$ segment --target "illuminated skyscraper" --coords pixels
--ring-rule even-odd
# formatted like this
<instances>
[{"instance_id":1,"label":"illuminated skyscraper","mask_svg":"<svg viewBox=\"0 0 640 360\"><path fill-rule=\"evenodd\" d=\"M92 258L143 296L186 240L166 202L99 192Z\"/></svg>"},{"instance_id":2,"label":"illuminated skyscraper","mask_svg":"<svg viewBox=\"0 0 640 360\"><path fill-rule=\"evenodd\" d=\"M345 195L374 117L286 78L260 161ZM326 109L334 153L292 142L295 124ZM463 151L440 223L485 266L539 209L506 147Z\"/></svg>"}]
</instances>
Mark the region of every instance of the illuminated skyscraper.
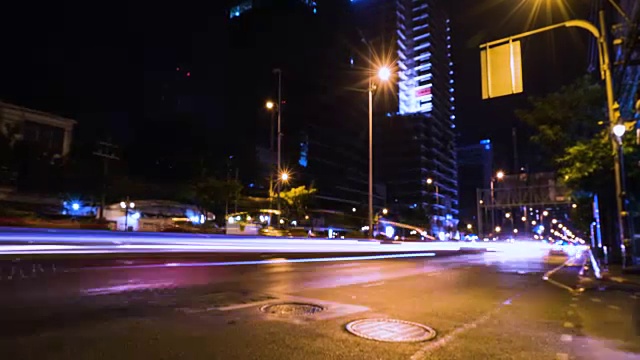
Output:
<instances>
[{"instance_id":1,"label":"illuminated skyscraper","mask_svg":"<svg viewBox=\"0 0 640 360\"><path fill-rule=\"evenodd\" d=\"M395 9L396 26L395 30L398 72L398 110L396 115L377 121L384 135L379 138L380 150L381 178L387 185L388 202L401 213L410 212L416 216L430 219L432 231L437 235L444 236L455 233L458 221L458 189L455 144L455 132L453 62L451 54L451 30L446 1L432 0L397 0Z\"/></svg>"}]
</instances>

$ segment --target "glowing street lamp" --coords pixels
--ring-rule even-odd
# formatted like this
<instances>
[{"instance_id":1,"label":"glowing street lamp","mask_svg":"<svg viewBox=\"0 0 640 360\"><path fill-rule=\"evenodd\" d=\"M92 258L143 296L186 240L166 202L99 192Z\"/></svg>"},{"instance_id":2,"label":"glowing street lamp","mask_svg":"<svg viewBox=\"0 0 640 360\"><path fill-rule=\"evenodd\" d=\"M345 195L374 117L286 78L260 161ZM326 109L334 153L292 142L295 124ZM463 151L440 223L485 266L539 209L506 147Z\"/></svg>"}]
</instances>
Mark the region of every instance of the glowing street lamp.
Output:
<instances>
[{"instance_id":1,"label":"glowing street lamp","mask_svg":"<svg viewBox=\"0 0 640 360\"><path fill-rule=\"evenodd\" d=\"M368 210L369 234L371 238L373 235L373 220L374 216L373 203L373 93L376 87L374 81L373 70L368 77L368 108L369 142L369 155L368 188ZM380 66L377 71L377 74L380 81L385 82L389 80L391 76L391 69L387 66ZM366 42L369 47L370 53L370 61L372 61L373 50L370 43Z\"/></svg>"},{"instance_id":2,"label":"glowing street lamp","mask_svg":"<svg viewBox=\"0 0 640 360\"><path fill-rule=\"evenodd\" d=\"M385 81L385 82L389 80L391 76L391 69L387 66L381 66L378 71L378 78L383 81Z\"/></svg>"},{"instance_id":3,"label":"glowing street lamp","mask_svg":"<svg viewBox=\"0 0 640 360\"><path fill-rule=\"evenodd\" d=\"M547 216L549 215L549 212L545 210L546 211L543 211L542 215L546 217Z\"/></svg>"},{"instance_id":4,"label":"glowing street lamp","mask_svg":"<svg viewBox=\"0 0 640 360\"><path fill-rule=\"evenodd\" d=\"M511 213L506 213L505 216L505 218L509 219L510 217L511 219Z\"/></svg>"},{"instance_id":5,"label":"glowing street lamp","mask_svg":"<svg viewBox=\"0 0 640 360\"><path fill-rule=\"evenodd\" d=\"M496 232L499 233L501 232L502 228L500 226L496 226L495 229Z\"/></svg>"},{"instance_id":6,"label":"glowing street lamp","mask_svg":"<svg viewBox=\"0 0 640 360\"><path fill-rule=\"evenodd\" d=\"M498 180L502 180L504 178L505 174L503 171L499 171L496 173L496 177Z\"/></svg>"},{"instance_id":7,"label":"glowing street lamp","mask_svg":"<svg viewBox=\"0 0 640 360\"><path fill-rule=\"evenodd\" d=\"M126 201L121 201L119 205L125 212L125 231L129 231L128 226L129 210L135 208L135 203L131 201L129 201L128 197Z\"/></svg>"},{"instance_id":8,"label":"glowing street lamp","mask_svg":"<svg viewBox=\"0 0 640 360\"><path fill-rule=\"evenodd\" d=\"M623 136L626 131L626 128L624 124L617 124L613 126L612 131L615 136L619 138Z\"/></svg>"},{"instance_id":9,"label":"glowing street lamp","mask_svg":"<svg viewBox=\"0 0 640 360\"><path fill-rule=\"evenodd\" d=\"M285 171L283 171L282 173L281 171L280 177L281 181L285 182L285 183L289 181L290 177L289 173Z\"/></svg>"},{"instance_id":10,"label":"glowing street lamp","mask_svg":"<svg viewBox=\"0 0 640 360\"><path fill-rule=\"evenodd\" d=\"M472 230L472 224L467 224L466 228L469 230Z\"/></svg>"},{"instance_id":11,"label":"glowing street lamp","mask_svg":"<svg viewBox=\"0 0 640 360\"><path fill-rule=\"evenodd\" d=\"M275 104L271 101L267 101L265 106L268 110L272 110L275 106Z\"/></svg>"}]
</instances>

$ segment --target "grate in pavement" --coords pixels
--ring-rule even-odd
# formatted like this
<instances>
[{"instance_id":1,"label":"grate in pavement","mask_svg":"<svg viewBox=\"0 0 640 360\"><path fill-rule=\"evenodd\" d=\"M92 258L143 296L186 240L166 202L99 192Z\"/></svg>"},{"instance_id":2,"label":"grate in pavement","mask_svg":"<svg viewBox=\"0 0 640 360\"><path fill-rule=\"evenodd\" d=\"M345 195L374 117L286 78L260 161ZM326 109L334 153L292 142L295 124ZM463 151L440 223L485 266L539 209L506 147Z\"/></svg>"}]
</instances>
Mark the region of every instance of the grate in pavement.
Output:
<instances>
[{"instance_id":1,"label":"grate in pavement","mask_svg":"<svg viewBox=\"0 0 640 360\"><path fill-rule=\"evenodd\" d=\"M401 320L380 318L378 319L362 319L351 322L346 325L346 330L353 334L367 339L388 342L417 342L431 340L437 335L435 330L422 324Z\"/></svg>"},{"instance_id":2,"label":"grate in pavement","mask_svg":"<svg viewBox=\"0 0 640 360\"><path fill-rule=\"evenodd\" d=\"M321 306L309 303L280 303L278 304L272 304L266 305L260 308L261 311L269 314L278 315L295 316L312 315L319 312L323 311L325 309Z\"/></svg>"}]
</instances>

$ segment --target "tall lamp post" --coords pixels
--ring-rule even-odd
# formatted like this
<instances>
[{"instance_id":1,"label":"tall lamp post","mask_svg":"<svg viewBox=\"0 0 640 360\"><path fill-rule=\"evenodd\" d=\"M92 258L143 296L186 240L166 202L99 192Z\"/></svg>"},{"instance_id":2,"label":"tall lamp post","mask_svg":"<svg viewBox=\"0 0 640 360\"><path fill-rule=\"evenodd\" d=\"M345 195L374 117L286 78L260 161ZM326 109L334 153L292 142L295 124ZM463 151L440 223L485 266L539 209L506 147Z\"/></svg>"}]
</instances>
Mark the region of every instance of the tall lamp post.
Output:
<instances>
[{"instance_id":1,"label":"tall lamp post","mask_svg":"<svg viewBox=\"0 0 640 360\"><path fill-rule=\"evenodd\" d=\"M130 209L134 209L135 207L135 203L131 201L130 202L128 196L126 201L122 201L120 202L120 206L125 212L125 224L124 231L129 231L128 226L128 221Z\"/></svg>"},{"instance_id":2,"label":"tall lamp post","mask_svg":"<svg viewBox=\"0 0 640 360\"><path fill-rule=\"evenodd\" d=\"M272 206L272 197L271 195L273 191L273 182L276 175L274 172L273 156L274 148L274 117L276 106L274 102L270 100L266 102L265 106L268 111L271 112L270 131L270 135L269 139L270 143L270 164L269 183L269 187L270 209Z\"/></svg>"},{"instance_id":3,"label":"tall lamp post","mask_svg":"<svg viewBox=\"0 0 640 360\"><path fill-rule=\"evenodd\" d=\"M368 189L368 212L369 232L369 236L373 238L373 224L374 220L373 201L373 94L377 87L374 78L373 72L372 70L368 77L368 114L369 136L369 143L368 147L369 153ZM385 82L389 80L391 76L391 69L386 66L380 66L377 72L377 76L381 82Z\"/></svg>"},{"instance_id":4,"label":"tall lamp post","mask_svg":"<svg viewBox=\"0 0 640 360\"><path fill-rule=\"evenodd\" d=\"M280 174L282 173L281 162L281 146L282 134L281 125L282 103L282 70L278 68L273 70L273 73L278 75L278 95L277 118L277 173ZM280 214L281 209L280 196L281 188L280 181L277 184L277 209Z\"/></svg>"},{"instance_id":5,"label":"tall lamp post","mask_svg":"<svg viewBox=\"0 0 640 360\"><path fill-rule=\"evenodd\" d=\"M614 154L615 160L614 164L616 179L616 188L618 191L617 201L618 213L618 225L621 236L621 245L623 267L627 267L627 255L626 246L630 246L631 250L630 259L631 265L635 264L636 249L635 248L635 241L631 237L632 222L628 216L626 200L626 185L624 169L623 137L626 131L626 127L623 122L612 125L611 134L613 138L615 150Z\"/></svg>"},{"instance_id":6,"label":"tall lamp post","mask_svg":"<svg viewBox=\"0 0 640 360\"><path fill-rule=\"evenodd\" d=\"M426 183L429 185L434 185L435 189L436 201L436 217L437 217L436 221L438 220L440 215L439 202L439 187L437 183L431 178L427 178Z\"/></svg>"},{"instance_id":7,"label":"tall lamp post","mask_svg":"<svg viewBox=\"0 0 640 360\"><path fill-rule=\"evenodd\" d=\"M267 101L265 105L268 110L277 110L277 159L276 172L280 178L282 173L281 160L281 150L282 130L281 126L282 116L282 73L281 69L277 68L272 71L273 73L278 75L278 86L277 105L272 101ZM280 180L276 181L277 201L277 209L279 213L281 209L280 198L281 187L280 184ZM272 116L270 139L271 150L273 151L273 118ZM271 174L270 179L270 192L273 177Z\"/></svg>"},{"instance_id":8,"label":"tall lamp post","mask_svg":"<svg viewBox=\"0 0 640 360\"><path fill-rule=\"evenodd\" d=\"M495 181L500 181L504 178L505 174L503 171L498 171L495 176L496 177L492 177L490 184L491 208L491 216L492 228L495 228L495 193L494 191L495 187L494 185Z\"/></svg>"}]
</instances>

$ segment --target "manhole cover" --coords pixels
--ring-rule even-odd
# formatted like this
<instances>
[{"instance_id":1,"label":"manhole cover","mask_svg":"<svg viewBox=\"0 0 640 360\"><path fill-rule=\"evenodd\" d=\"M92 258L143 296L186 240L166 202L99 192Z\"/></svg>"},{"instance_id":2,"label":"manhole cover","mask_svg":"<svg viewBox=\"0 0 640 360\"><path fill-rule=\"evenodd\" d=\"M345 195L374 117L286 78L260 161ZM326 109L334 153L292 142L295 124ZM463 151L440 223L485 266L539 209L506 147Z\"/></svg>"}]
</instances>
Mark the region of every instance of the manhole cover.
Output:
<instances>
[{"instance_id":1,"label":"manhole cover","mask_svg":"<svg viewBox=\"0 0 640 360\"><path fill-rule=\"evenodd\" d=\"M416 342L430 340L436 336L436 330L421 324L401 320L391 319L363 319L351 322L346 325L346 330L353 334L367 339L388 342Z\"/></svg>"},{"instance_id":2,"label":"manhole cover","mask_svg":"<svg viewBox=\"0 0 640 360\"><path fill-rule=\"evenodd\" d=\"M269 314L278 315L287 315L292 316L311 315L322 311L325 309L322 307L317 305L306 303L283 303L279 304L272 304L261 307L261 311Z\"/></svg>"}]
</instances>

